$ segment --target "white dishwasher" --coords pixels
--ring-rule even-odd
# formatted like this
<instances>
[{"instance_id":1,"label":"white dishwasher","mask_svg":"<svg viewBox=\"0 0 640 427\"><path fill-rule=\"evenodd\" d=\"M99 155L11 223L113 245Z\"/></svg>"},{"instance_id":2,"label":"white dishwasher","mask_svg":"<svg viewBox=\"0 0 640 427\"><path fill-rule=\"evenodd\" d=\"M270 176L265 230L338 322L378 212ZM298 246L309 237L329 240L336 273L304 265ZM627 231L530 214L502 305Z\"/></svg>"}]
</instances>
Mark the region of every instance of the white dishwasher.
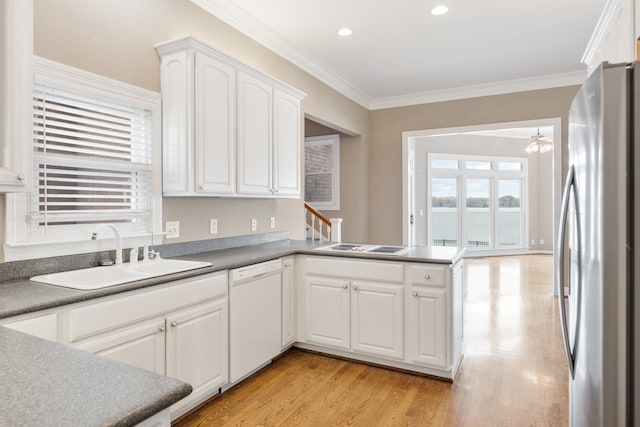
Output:
<instances>
[{"instance_id":1,"label":"white dishwasher","mask_svg":"<svg viewBox=\"0 0 640 427\"><path fill-rule=\"evenodd\" d=\"M230 337L230 382L234 383L266 364L281 351L281 293L282 261L279 259L232 270L229 295Z\"/></svg>"}]
</instances>

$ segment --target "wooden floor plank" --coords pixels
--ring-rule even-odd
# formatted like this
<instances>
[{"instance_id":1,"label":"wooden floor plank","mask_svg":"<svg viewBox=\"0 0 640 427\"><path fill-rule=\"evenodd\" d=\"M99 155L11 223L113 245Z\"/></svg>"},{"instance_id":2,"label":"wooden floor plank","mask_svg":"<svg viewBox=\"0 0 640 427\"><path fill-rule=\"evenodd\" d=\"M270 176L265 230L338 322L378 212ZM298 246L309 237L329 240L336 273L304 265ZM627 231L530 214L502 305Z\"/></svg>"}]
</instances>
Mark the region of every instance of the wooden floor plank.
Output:
<instances>
[{"instance_id":1,"label":"wooden floor plank","mask_svg":"<svg viewBox=\"0 0 640 427\"><path fill-rule=\"evenodd\" d=\"M557 302L552 292L553 258L547 254L465 260L465 301L464 358L454 384L425 377L334 358L293 349L259 373L178 421L175 425L179 427L246 426L526 426L563 426L567 424L568 400L567 388L568 376L558 319Z\"/></svg>"}]
</instances>

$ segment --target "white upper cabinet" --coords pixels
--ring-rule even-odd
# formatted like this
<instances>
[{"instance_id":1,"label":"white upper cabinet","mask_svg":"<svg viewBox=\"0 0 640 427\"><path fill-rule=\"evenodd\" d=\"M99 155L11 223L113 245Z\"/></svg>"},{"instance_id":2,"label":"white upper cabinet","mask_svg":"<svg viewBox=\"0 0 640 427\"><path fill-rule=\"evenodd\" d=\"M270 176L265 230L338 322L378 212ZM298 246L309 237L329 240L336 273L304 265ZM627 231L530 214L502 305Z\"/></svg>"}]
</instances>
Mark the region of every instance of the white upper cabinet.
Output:
<instances>
[{"instance_id":1,"label":"white upper cabinet","mask_svg":"<svg viewBox=\"0 0 640 427\"><path fill-rule=\"evenodd\" d=\"M588 67L589 74L601 63L605 61L613 63L632 61L636 59L636 40L640 30L635 23L639 20L634 16L634 3L639 0L609 0L606 4L583 57L583 61ZM636 14L640 12L636 10Z\"/></svg>"},{"instance_id":2,"label":"white upper cabinet","mask_svg":"<svg viewBox=\"0 0 640 427\"><path fill-rule=\"evenodd\" d=\"M220 194L233 194L235 187L235 96L236 74L234 68L219 61L197 52L195 59L195 75L196 79L195 90L196 111L195 124L196 145L195 145L197 192Z\"/></svg>"},{"instance_id":3,"label":"white upper cabinet","mask_svg":"<svg viewBox=\"0 0 640 427\"><path fill-rule=\"evenodd\" d=\"M299 99L279 89L274 89L273 96L273 103L274 107L273 116L273 189L276 196L281 197L299 197L301 173L300 166L300 142L301 138L300 125L301 116Z\"/></svg>"},{"instance_id":4,"label":"white upper cabinet","mask_svg":"<svg viewBox=\"0 0 640 427\"><path fill-rule=\"evenodd\" d=\"M302 142L300 132L300 101L304 94L233 59L190 37L184 37L155 46L161 58L163 110L163 190L165 196L279 197L300 197L300 146Z\"/></svg>"},{"instance_id":5,"label":"white upper cabinet","mask_svg":"<svg viewBox=\"0 0 640 427\"><path fill-rule=\"evenodd\" d=\"M273 187L272 180L272 87L263 81L245 73L238 73L238 174L238 193L258 196L271 195Z\"/></svg>"},{"instance_id":6,"label":"white upper cabinet","mask_svg":"<svg viewBox=\"0 0 640 427\"><path fill-rule=\"evenodd\" d=\"M33 85L32 59L33 49L33 5L31 0L1 0L0 5L0 193L30 191L33 146L32 141L33 118L32 113Z\"/></svg>"}]
</instances>

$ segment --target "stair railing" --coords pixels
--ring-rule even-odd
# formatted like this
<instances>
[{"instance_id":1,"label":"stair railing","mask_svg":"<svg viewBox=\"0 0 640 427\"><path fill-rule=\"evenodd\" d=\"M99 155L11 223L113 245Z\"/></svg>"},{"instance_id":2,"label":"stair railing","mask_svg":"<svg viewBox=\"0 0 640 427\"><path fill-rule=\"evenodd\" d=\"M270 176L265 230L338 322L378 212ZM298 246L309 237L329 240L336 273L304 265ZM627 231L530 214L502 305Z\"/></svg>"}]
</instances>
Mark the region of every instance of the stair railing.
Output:
<instances>
[{"instance_id":1,"label":"stair railing","mask_svg":"<svg viewBox=\"0 0 640 427\"><path fill-rule=\"evenodd\" d=\"M307 231L307 237L314 241L318 241L322 242L326 241L339 242L341 241L341 228L342 218L332 218L330 219L306 202L304 202Z\"/></svg>"}]
</instances>

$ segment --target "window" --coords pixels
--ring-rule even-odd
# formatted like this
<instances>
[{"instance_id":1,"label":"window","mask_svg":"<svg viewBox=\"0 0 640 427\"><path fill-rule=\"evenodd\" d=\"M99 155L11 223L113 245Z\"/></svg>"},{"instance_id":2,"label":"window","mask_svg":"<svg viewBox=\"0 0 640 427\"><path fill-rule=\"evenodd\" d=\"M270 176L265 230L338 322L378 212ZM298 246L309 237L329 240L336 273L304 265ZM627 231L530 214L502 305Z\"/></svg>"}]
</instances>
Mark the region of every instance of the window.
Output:
<instances>
[{"instance_id":1,"label":"window","mask_svg":"<svg viewBox=\"0 0 640 427\"><path fill-rule=\"evenodd\" d=\"M440 154L429 154L427 163L430 167L428 173L428 195L431 200L428 214L427 241L436 246L465 246L469 249L503 249L524 247L526 245L527 227L525 206L526 202L527 158L505 158Z\"/></svg>"},{"instance_id":2,"label":"window","mask_svg":"<svg viewBox=\"0 0 640 427\"><path fill-rule=\"evenodd\" d=\"M305 139L305 201L309 203L318 210L339 210L340 206L339 185L340 185L339 174L340 167L339 156L339 135L327 135L329 136L311 137Z\"/></svg>"},{"instance_id":3,"label":"window","mask_svg":"<svg viewBox=\"0 0 640 427\"><path fill-rule=\"evenodd\" d=\"M15 195L8 198L7 214L15 228L8 230L7 241L9 246L86 241L99 223L115 223L124 236L151 236L161 228L159 141L159 94L150 92L48 61L35 58L34 63L33 124L34 176L32 193L23 196ZM15 259L25 258L18 254Z\"/></svg>"}]
</instances>

